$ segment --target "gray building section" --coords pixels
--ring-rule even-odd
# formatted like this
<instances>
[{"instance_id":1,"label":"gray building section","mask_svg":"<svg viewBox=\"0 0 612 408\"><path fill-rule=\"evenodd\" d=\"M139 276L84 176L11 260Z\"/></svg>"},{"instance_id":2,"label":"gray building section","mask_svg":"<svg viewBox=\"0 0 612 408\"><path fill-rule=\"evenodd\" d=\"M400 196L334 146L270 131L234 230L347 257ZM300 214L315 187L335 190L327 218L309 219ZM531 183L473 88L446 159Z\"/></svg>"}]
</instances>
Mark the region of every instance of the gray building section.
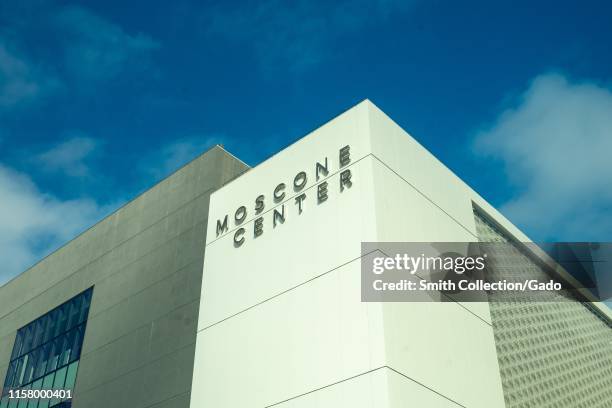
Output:
<instances>
[{"instance_id":1,"label":"gray building section","mask_svg":"<svg viewBox=\"0 0 612 408\"><path fill-rule=\"evenodd\" d=\"M536 301L513 300L506 294L490 295L499 298L489 302L506 408L541 407L563 407L606 408L612 406L612 328L612 321L587 304L576 299L563 297L553 292L547 301ZM528 278L546 281L552 278L536 263L512 245L501 246L494 254L499 275L494 271L495 280L508 279L512 281ZM475 219L479 240L483 242L516 242L513 238L483 214L475 211Z\"/></svg>"},{"instance_id":2,"label":"gray building section","mask_svg":"<svg viewBox=\"0 0 612 408\"><path fill-rule=\"evenodd\" d=\"M147 408L189 407L203 265L209 198L212 192L249 168L217 145L135 199L7 284L0 288L0 378L4 379L17 330L91 286L94 290L78 373L73 403L76 408L114 407Z\"/></svg>"}]
</instances>

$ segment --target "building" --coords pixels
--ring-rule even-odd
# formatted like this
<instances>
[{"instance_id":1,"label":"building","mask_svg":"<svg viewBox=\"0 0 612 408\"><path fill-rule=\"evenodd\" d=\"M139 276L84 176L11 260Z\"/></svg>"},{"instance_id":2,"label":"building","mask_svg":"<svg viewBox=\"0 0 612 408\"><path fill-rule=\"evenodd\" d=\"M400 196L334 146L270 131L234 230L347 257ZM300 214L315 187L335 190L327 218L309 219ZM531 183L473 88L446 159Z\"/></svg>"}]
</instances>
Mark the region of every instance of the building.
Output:
<instances>
[{"instance_id":1,"label":"building","mask_svg":"<svg viewBox=\"0 0 612 408\"><path fill-rule=\"evenodd\" d=\"M612 406L612 314L586 292L571 300L533 304L494 302L361 302L361 242L427 242L528 241L527 237L371 103L364 101L252 169L217 146L0 289L0 375L6 378L5 389L49 385L73 390L73 399L62 402L60 396L29 402L30 406L43 407L71 403L75 407L283 407L502 407L565 406L603 407ZM524 256L520 266L529 274L550 274L535 258ZM0 407L19 405L4 395Z\"/></svg>"},{"instance_id":2,"label":"building","mask_svg":"<svg viewBox=\"0 0 612 408\"><path fill-rule=\"evenodd\" d=\"M189 403L199 302L209 197L210 193L246 170L247 166L220 148L215 147L132 201L4 286L0 288L0 376L5 383L13 378L11 364L19 374L21 384L38 384L37 377L56 379L54 375L63 368L58 355L71 354L66 362L78 361L78 373L73 401L73 407L187 407ZM35 333L24 349L16 339L18 330L87 290L92 294L85 324L86 329L82 347L61 343L48 349L45 344L46 336ZM63 323L54 323L62 317L55 315L56 319L48 319L47 325L62 327ZM36 366L32 368L23 363L26 357ZM7 402L5 394L0 406L5 407ZM42 403L32 405L42 408L49 405Z\"/></svg>"}]
</instances>

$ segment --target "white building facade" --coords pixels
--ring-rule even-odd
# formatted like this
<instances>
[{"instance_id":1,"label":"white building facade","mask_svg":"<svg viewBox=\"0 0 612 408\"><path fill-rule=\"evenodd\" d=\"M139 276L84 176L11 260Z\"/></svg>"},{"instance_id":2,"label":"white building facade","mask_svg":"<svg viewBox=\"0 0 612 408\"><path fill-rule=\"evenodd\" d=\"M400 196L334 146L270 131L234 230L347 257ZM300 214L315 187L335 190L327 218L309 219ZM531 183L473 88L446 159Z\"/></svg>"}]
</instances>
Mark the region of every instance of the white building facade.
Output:
<instances>
[{"instance_id":1,"label":"white building facade","mask_svg":"<svg viewBox=\"0 0 612 408\"><path fill-rule=\"evenodd\" d=\"M191 398L191 407L371 408L402 407L491 407L520 406L534 398L524 391L509 397L515 386L504 366L490 303L424 302L369 303L361 301L361 242L473 242L483 239L482 227L474 213L475 209L495 222L498 227L518 242L529 239L367 99L211 194ZM612 383L612 342L609 311L594 303L588 314L600 339L600 388ZM612 400L612 396L602 392L599 402L603 406Z\"/></svg>"}]
</instances>

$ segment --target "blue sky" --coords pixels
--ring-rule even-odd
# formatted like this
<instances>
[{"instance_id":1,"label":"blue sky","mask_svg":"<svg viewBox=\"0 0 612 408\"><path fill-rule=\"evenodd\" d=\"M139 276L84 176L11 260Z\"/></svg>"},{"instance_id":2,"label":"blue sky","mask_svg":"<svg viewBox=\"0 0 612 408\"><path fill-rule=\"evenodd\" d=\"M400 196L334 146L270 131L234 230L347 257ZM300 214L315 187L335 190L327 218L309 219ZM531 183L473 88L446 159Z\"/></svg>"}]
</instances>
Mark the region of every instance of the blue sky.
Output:
<instances>
[{"instance_id":1,"label":"blue sky","mask_svg":"<svg viewBox=\"0 0 612 408\"><path fill-rule=\"evenodd\" d=\"M507 1L303 1L287 2L264 0L255 2L137 1L63 2L26 0L0 2L0 234L1 284L213 144L220 143L252 166L366 97L370 99L482 195L499 208L536 240L612 240L612 23L611 4L604 1L563 2Z\"/></svg>"}]
</instances>

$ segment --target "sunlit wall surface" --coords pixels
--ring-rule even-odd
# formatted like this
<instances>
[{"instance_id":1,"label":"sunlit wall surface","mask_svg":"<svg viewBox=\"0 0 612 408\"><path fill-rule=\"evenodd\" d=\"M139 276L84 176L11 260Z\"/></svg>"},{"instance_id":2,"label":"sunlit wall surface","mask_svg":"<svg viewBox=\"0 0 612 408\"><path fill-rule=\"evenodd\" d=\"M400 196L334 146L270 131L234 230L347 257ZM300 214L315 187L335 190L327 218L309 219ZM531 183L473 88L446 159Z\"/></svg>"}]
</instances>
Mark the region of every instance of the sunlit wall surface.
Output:
<instances>
[{"instance_id":1,"label":"sunlit wall surface","mask_svg":"<svg viewBox=\"0 0 612 408\"><path fill-rule=\"evenodd\" d=\"M20 329L17 333L11 356L11 360L4 383L0 408L25 407L31 408L70 407L71 403L67 398L61 399L22 399L10 398L10 390L73 390L75 383L93 289L92 287Z\"/></svg>"}]
</instances>

